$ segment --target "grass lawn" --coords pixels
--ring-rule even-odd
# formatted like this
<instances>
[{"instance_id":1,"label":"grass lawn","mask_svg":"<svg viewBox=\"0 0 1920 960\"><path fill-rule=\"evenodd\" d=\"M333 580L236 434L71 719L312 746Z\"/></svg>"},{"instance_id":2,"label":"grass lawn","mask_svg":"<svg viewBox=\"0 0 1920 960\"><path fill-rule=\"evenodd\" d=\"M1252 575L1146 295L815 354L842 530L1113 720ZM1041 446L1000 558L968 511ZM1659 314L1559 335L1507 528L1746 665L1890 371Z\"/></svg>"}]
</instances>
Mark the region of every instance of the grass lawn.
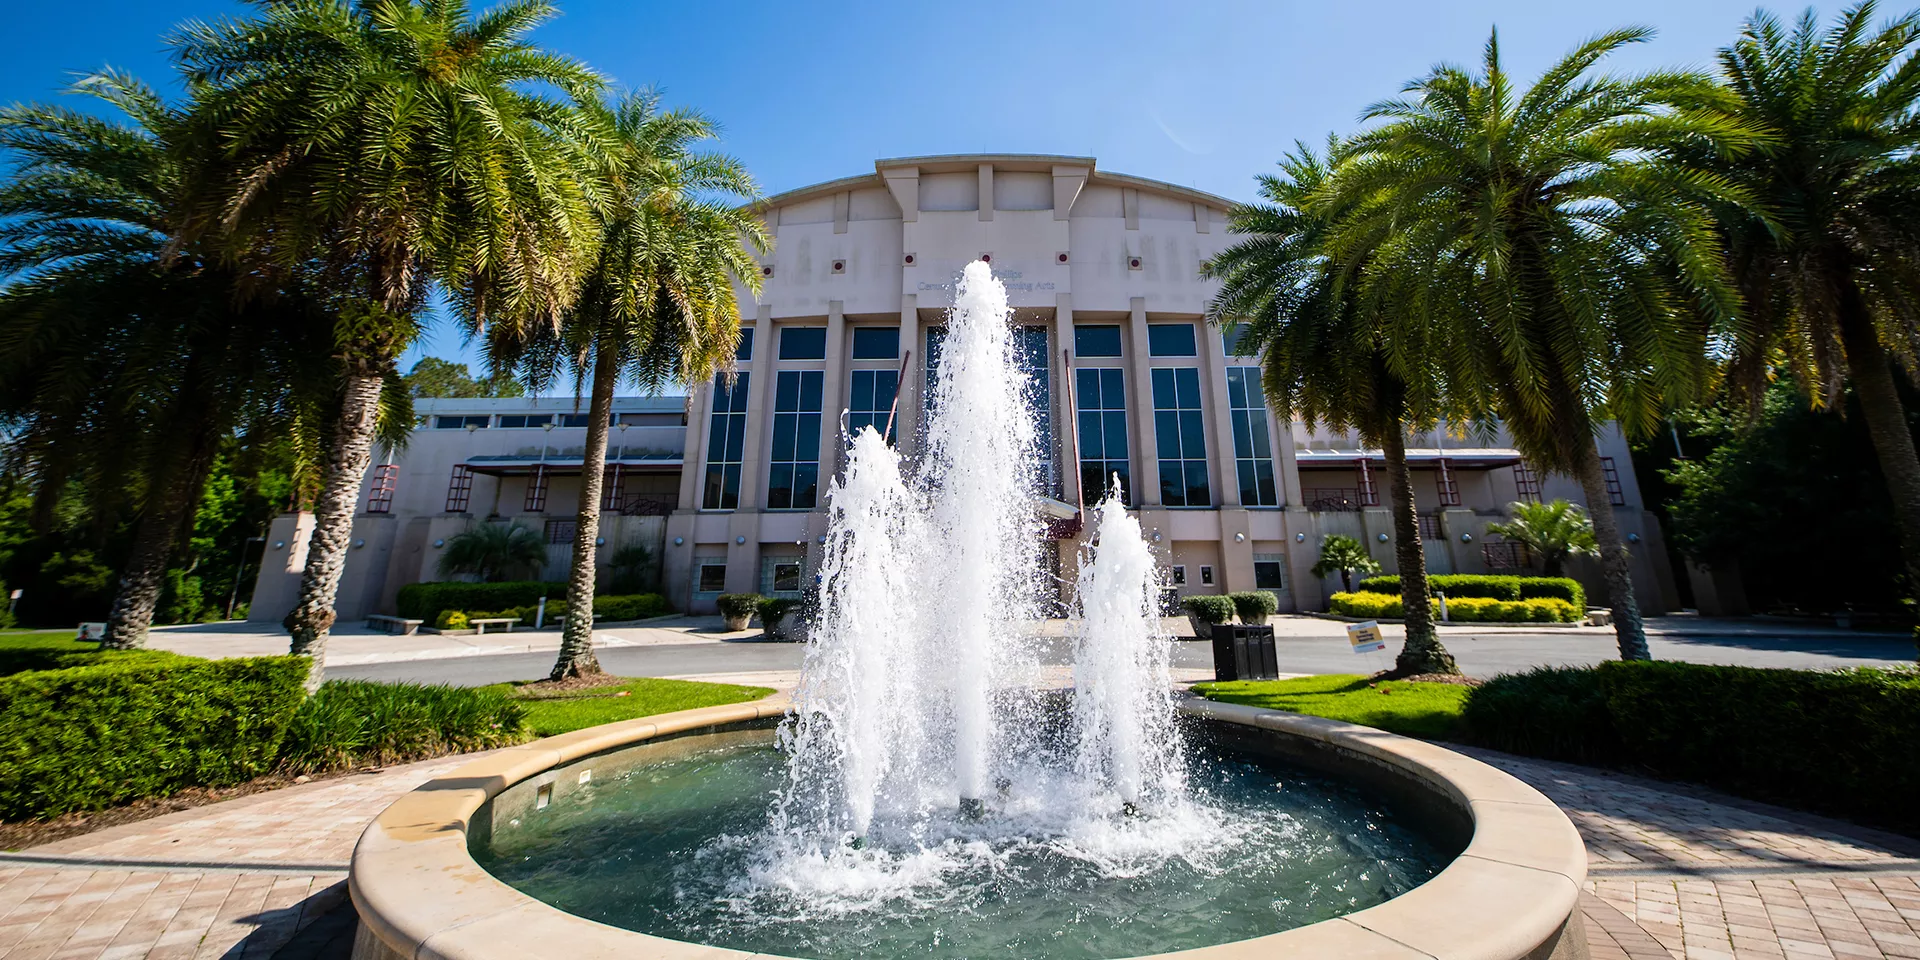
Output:
<instances>
[{"instance_id":1,"label":"grass lawn","mask_svg":"<svg viewBox=\"0 0 1920 960\"><path fill-rule=\"evenodd\" d=\"M1194 691L1212 700L1304 714L1366 725L1410 736L1439 739L1458 739L1461 735L1461 712L1470 687L1452 684L1394 681L1371 686L1368 678L1360 675L1322 675L1275 681L1208 682L1194 685Z\"/></svg>"},{"instance_id":2,"label":"grass lawn","mask_svg":"<svg viewBox=\"0 0 1920 960\"><path fill-rule=\"evenodd\" d=\"M57 648L74 652L90 651L98 648L98 643L92 642L81 643L72 639L76 631L70 628L34 629L9 628L0 630L0 649L34 648L38 649Z\"/></svg>"},{"instance_id":3,"label":"grass lawn","mask_svg":"<svg viewBox=\"0 0 1920 960\"><path fill-rule=\"evenodd\" d=\"M497 688L522 701L527 709L527 724L537 737L553 736L595 725L694 708L756 701L774 692L771 688L651 678L635 678L620 684L551 693L536 693L520 689L526 684L500 684Z\"/></svg>"}]
</instances>

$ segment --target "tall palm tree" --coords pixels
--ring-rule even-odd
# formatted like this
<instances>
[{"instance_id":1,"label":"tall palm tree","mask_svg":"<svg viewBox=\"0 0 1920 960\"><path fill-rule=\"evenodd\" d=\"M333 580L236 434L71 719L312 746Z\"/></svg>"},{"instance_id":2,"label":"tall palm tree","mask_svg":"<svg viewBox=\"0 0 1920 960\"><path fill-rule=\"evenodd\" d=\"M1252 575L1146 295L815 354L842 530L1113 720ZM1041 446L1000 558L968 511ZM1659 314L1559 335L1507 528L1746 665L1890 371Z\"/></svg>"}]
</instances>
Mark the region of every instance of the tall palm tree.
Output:
<instances>
[{"instance_id":1,"label":"tall palm tree","mask_svg":"<svg viewBox=\"0 0 1920 960\"><path fill-rule=\"evenodd\" d=\"M592 609L611 401L618 382L626 378L655 393L668 383L703 384L720 368L730 368L739 337L740 313L734 290L737 282L757 296L761 280L753 252L766 250L771 242L765 223L743 204L759 197L757 187L738 160L696 148L717 134L713 122L691 110L661 111L656 95L641 92L586 104L581 109L598 145L605 195L598 209L600 238L577 299L556 335L517 342L510 335L493 338L496 366L524 358L536 383L566 367L590 397L564 637L551 677L556 680L601 672L592 648Z\"/></svg>"},{"instance_id":2,"label":"tall palm tree","mask_svg":"<svg viewBox=\"0 0 1920 960\"><path fill-rule=\"evenodd\" d=\"M1609 504L1594 431L1611 419L1632 435L1652 429L1664 409L1691 399L1707 374L1706 329L1738 315L1738 296L1727 276L1708 205L1745 200L1724 178L1676 163L1675 152L1705 145L1730 154L1751 146L1755 137L1697 104L1713 97L1710 80L1687 73L1603 76L1593 70L1608 53L1651 36L1645 29L1600 34L1554 64L1528 89L1518 89L1501 64L1497 35L1489 40L1478 72L1446 64L1408 85L1407 95L1372 106L1364 116L1377 124L1351 140L1341 158L1338 188L1359 210L1330 245L1337 258L1371 257L1376 273L1404 291L1402 302L1448 332L1428 340L1458 403L1497 414L1528 460L1580 481L1592 512L1622 658L1649 657L1622 536Z\"/></svg>"},{"instance_id":3,"label":"tall palm tree","mask_svg":"<svg viewBox=\"0 0 1920 960\"><path fill-rule=\"evenodd\" d=\"M1406 625L1406 640L1394 669L1401 674L1458 673L1457 664L1438 639L1432 620L1430 590L1405 444L1409 427L1432 418L1437 391L1430 381L1432 369L1412 342L1422 336L1415 315L1394 311L1387 302L1369 299L1358 276L1366 270L1364 258L1354 267L1330 259L1322 246L1342 211L1322 194L1333 172L1324 158L1303 144L1281 162L1281 174L1260 177L1262 203L1238 206L1231 213L1231 230L1248 236L1209 261L1204 272L1223 281L1208 311L1216 322L1243 324L1242 343L1264 353L1263 383L1284 414L1340 430L1355 429L1366 443L1383 451Z\"/></svg>"},{"instance_id":4,"label":"tall palm tree","mask_svg":"<svg viewBox=\"0 0 1920 960\"><path fill-rule=\"evenodd\" d=\"M1867 1L1844 11L1823 31L1810 10L1790 29L1765 12L1751 18L1737 41L1720 52L1721 73L1731 97L1725 108L1730 122L1753 127L1767 138L1763 148L1729 159L1702 151L1694 158L1698 168L1731 178L1755 204L1719 206L1731 262L1749 309L1726 331L1733 348L1728 383L1756 415L1777 364L1789 367L1817 405L1836 405L1847 383L1852 385L1894 504L1910 590L1920 589L1920 462L1896 383L1896 364L1911 375L1920 359L1920 124L1915 117L1920 81L1920 11L1874 28L1874 5Z\"/></svg>"},{"instance_id":5,"label":"tall palm tree","mask_svg":"<svg viewBox=\"0 0 1920 960\"><path fill-rule=\"evenodd\" d=\"M546 84L577 98L594 95L601 79L580 63L536 49L524 38L555 9L542 0L517 0L475 17L460 0L291 0L261 5L250 18L186 25L173 39L175 55L194 91L197 131L219 150L221 163L196 187L207 205L187 236L211 236L270 254L261 267L303 276L337 313L334 348L346 368L300 594L286 621L294 652L314 657L309 685L317 688L360 483L370 460L381 389L395 374L395 361L415 337L431 282L441 284L458 314L474 326L534 327L557 324L593 242L588 205L594 185L581 177L565 138L578 120L569 104L544 92Z\"/></svg>"},{"instance_id":6,"label":"tall palm tree","mask_svg":"<svg viewBox=\"0 0 1920 960\"><path fill-rule=\"evenodd\" d=\"M187 218L181 113L135 79L109 71L82 79L74 91L96 97L125 115L125 122L31 104L0 110L0 145L12 162L12 177L0 190L0 272L10 279L0 298L0 410L35 476L40 496L57 496L70 479L82 479L100 515L124 500L133 508L135 531L109 616L106 645L117 648L143 647L174 548L192 526L194 509L222 441L239 428L287 430L301 401L323 387L328 360L311 304L294 290L256 290L242 297L240 276L195 247L166 249Z\"/></svg>"}]
</instances>

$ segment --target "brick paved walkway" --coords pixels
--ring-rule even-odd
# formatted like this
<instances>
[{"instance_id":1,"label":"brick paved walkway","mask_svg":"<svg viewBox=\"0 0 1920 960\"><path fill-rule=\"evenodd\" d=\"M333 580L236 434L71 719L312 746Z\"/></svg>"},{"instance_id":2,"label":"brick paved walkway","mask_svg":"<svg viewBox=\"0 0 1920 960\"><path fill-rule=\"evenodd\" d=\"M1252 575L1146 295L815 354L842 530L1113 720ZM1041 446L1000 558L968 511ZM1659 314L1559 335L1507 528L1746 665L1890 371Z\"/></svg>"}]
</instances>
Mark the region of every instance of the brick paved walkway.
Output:
<instances>
[{"instance_id":1,"label":"brick paved walkway","mask_svg":"<svg viewBox=\"0 0 1920 960\"><path fill-rule=\"evenodd\" d=\"M1732 799L1689 787L1465 749L1536 786L1569 812L1589 847L1590 877L1582 903L1593 960L1920 960L1920 841ZM261 794L113 828L0 857L0 958L265 958L344 900L343 878L354 842L368 820L403 792L466 761L450 758Z\"/></svg>"}]
</instances>

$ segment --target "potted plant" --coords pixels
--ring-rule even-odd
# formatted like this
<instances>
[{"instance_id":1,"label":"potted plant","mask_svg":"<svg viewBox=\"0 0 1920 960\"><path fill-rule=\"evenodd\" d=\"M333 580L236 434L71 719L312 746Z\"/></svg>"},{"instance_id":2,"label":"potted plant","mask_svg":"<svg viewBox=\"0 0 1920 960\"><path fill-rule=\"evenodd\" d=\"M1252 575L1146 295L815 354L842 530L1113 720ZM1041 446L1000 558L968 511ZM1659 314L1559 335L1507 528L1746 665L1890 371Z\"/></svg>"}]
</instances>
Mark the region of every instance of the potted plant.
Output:
<instances>
[{"instance_id":1,"label":"potted plant","mask_svg":"<svg viewBox=\"0 0 1920 960\"><path fill-rule=\"evenodd\" d=\"M800 613L800 601L789 598L769 597L760 599L757 608L757 613L770 639L789 641L803 639L804 618Z\"/></svg>"},{"instance_id":2,"label":"potted plant","mask_svg":"<svg viewBox=\"0 0 1920 960\"><path fill-rule=\"evenodd\" d=\"M1202 639L1210 638L1212 626L1230 621L1234 612L1234 603L1226 597L1214 595L1196 595L1185 598L1182 602L1195 636Z\"/></svg>"},{"instance_id":3,"label":"potted plant","mask_svg":"<svg viewBox=\"0 0 1920 960\"><path fill-rule=\"evenodd\" d=\"M1266 591L1243 591L1230 594L1228 597L1241 622L1248 625L1266 625L1269 616L1277 612L1278 602L1277 598L1273 593Z\"/></svg>"},{"instance_id":4,"label":"potted plant","mask_svg":"<svg viewBox=\"0 0 1920 960\"><path fill-rule=\"evenodd\" d=\"M724 619L726 631L746 630L750 622L763 598L757 594L746 593L744 594L721 594L717 600L718 609Z\"/></svg>"}]
</instances>

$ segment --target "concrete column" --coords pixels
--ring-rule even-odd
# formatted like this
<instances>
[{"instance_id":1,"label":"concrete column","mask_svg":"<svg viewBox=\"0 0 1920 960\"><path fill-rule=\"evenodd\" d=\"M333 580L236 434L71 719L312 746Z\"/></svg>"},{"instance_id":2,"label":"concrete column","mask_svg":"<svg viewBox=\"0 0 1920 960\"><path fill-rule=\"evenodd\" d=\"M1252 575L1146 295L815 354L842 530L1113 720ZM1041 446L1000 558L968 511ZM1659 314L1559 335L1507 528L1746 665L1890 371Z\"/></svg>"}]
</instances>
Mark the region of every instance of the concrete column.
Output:
<instances>
[{"instance_id":1,"label":"concrete column","mask_svg":"<svg viewBox=\"0 0 1920 960\"><path fill-rule=\"evenodd\" d=\"M1067 351L1071 350L1073 342L1073 315L1071 294L1057 292L1053 345L1048 370L1056 371L1054 401L1056 436L1055 450L1062 476L1062 493L1066 502L1083 504L1087 498L1097 502L1100 491L1079 491L1079 476L1078 423L1068 412L1075 410L1073 391L1075 387L1073 369L1067 362Z\"/></svg>"},{"instance_id":2,"label":"concrete column","mask_svg":"<svg viewBox=\"0 0 1920 960\"><path fill-rule=\"evenodd\" d=\"M729 518L725 586L728 593L747 593L758 592L760 551L759 534L760 512L749 513L737 512Z\"/></svg>"},{"instance_id":3,"label":"concrete column","mask_svg":"<svg viewBox=\"0 0 1920 960\"><path fill-rule=\"evenodd\" d=\"M756 323L754 352L750 367L747 421L743 444L740 497L738 507L740 511L758 510L765 496L762 476L767 460L767 427L770 422L774 393L773 387L772 360L777 351L777 338L770 305L761 305Z\"/></svg>"},{"instance_id":4,"label":"concrete column","mask_svg":"<svg viewBox=\"0 0 1920 960\"><path fill-rule=\"evenodd\" d=\"M1230 505L1219 510L1221 570L1221 593L1256 590L1252 538L1246 535L1248 528L1248 510ZM1236 534L1244 537L1237 539Z\"/></svg>"},{"instance_id":5,"label":"concrete column","mask_svg":"<svg viewBox=\"0 0 1920 960\"><path fill-rule=\"evenodd\" d=\"M1153 428L1153 405L1150 362L1144 297L1132 297L1130 301L1127 349L1129 355L1128 414L1129 427L1134 439L1134 454L1132 466L1135 507L1160 506L1162 502L1159 484L1156 447Z\"/></svg>"},{"instance_id":6,"label":"concrete column","mask_svg":"<svg viewBox=\"0 0 1920 960\"><path fill-rule=\"evenodd\" d=\"M823 501L830 478L835 477L843 453L840 439L841 420L847 388L846 357L848 353L843 301L829 301L823 381L819 483Z\"/></svg>"},{"instance_id":7,"label":"concrete column","mask_svg":"<svg viewBox=\"0 0 1920 960\"><path fill-rule=\"evenodd\" d=\"M1211 468L1215 475L1213 497L1215 505L1223 507L1240 506L1242 502L1238 485L1231 406L1226 377L1226 362L1222 339L1211 325L1201 320L1197 331L1201 341L1202 375L1207 378L1207 392L1211 408L1209 420L1213 425ZM1247 555L1247 575L1251 577L1251 551L1249 547L1244 551ZM1223 540L1223 557L1227 553Z\"/></svg>"},{"instance_id":8,"label":"concrete column","mask_svg":"<svg viewBox=\"0 0 1920 960\"><path fill-rule=\"evenodd\" d=\"M993 176L994 172L992 164L984 163L978 167L978 189L979 193L978 214L978 221L992 221L994 216Z\"/></svg>"},{"instance_id":9,"label":"concrete column","mask_svg":"<svg viewBox=\"0 0 1920 960\"><path fill-rule=\"evenodd\" d=\"M710 435L710 416L713 390L711 381L704 384L694 385L687 403L687 430L683 451L683 463L677 507L682 510L698 509L701 505L707 449ZM608 441L613 444L620 431L614 427Z\"/></svg>"}]
</instances>

